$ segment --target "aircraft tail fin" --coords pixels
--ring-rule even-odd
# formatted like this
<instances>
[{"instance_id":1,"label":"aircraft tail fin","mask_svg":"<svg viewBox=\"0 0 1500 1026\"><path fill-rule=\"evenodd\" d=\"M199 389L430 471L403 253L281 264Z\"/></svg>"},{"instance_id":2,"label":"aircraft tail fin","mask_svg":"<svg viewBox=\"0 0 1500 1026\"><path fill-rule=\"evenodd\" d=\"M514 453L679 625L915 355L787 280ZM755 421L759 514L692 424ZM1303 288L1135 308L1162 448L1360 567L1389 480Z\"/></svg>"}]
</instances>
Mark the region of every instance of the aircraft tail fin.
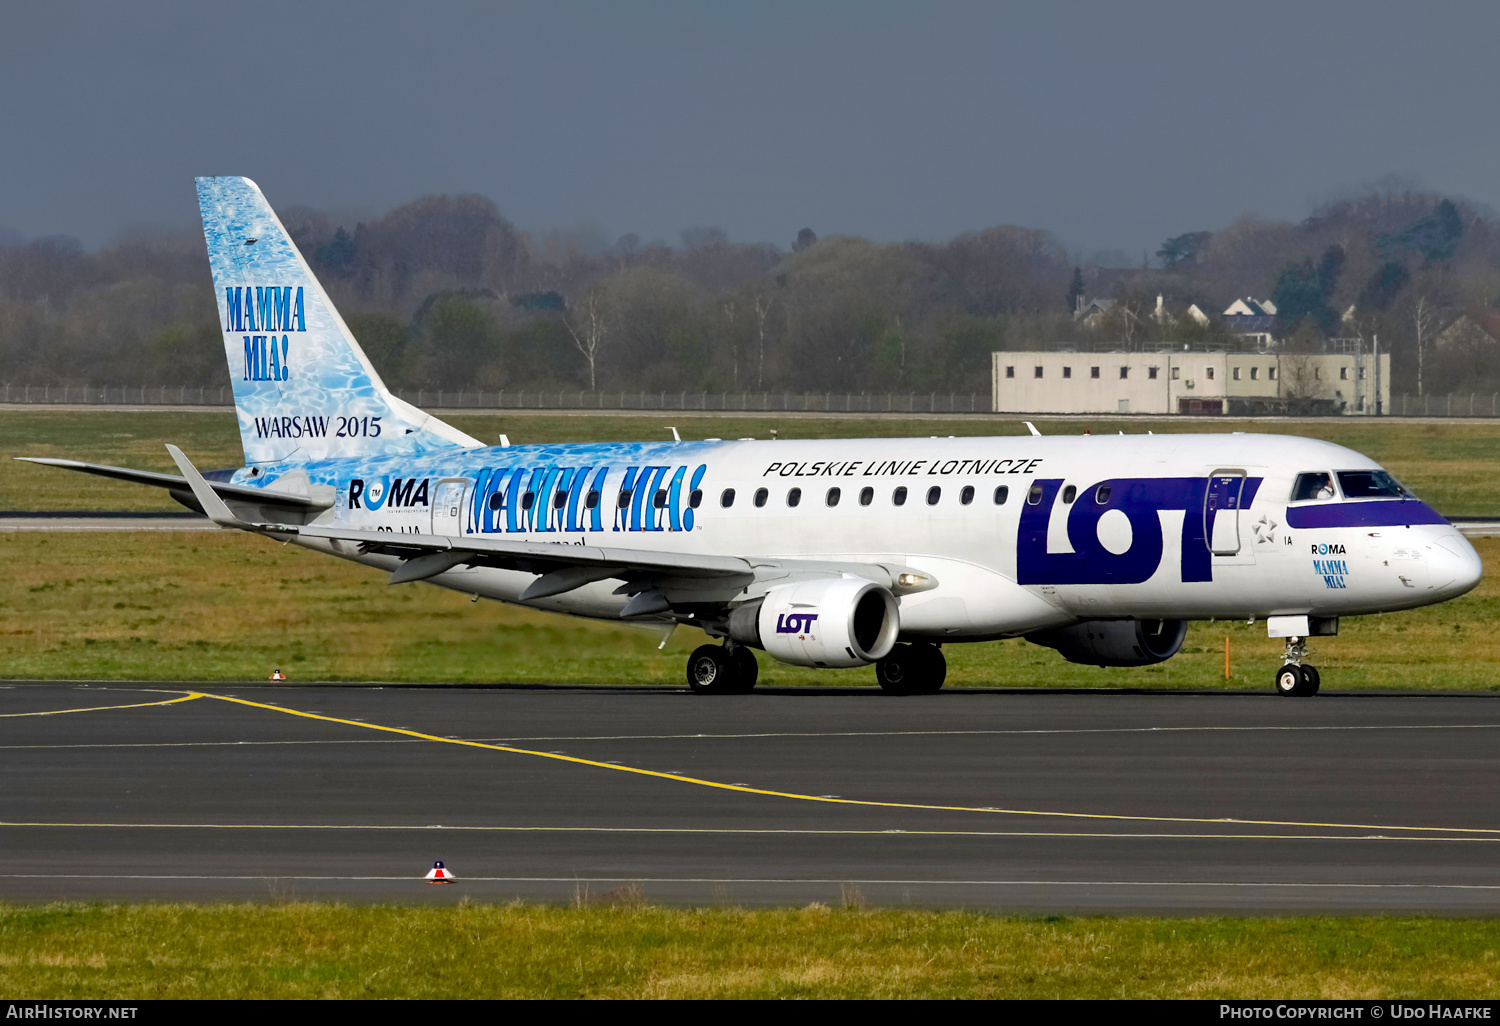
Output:
<instances>
[{"instance_id":1,"label":"aircraft tail fin","mask_svg":"<svg viewBox=\"0 0 1500 1026\"><path fill-rule=\"evenodd\" d=\"M480 447L482 443L393 395L385 386L254 181L240 177L197 178L197 190L246 461L247 465L306 462L334 457L409 454Z\"/></svg>"}]
</instances>

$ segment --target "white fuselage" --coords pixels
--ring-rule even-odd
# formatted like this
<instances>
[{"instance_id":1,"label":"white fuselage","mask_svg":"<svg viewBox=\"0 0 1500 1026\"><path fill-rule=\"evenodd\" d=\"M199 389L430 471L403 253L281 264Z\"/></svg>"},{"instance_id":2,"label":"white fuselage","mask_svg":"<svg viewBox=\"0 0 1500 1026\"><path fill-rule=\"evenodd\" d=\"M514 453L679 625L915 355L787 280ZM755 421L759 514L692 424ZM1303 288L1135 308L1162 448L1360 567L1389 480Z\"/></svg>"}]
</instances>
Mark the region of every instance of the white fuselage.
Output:
<instances>
[{"instance_id":1,"label":"white fuselage","mask_svg":"<svg viewBox=\"0 0 1500 1026\"><path fill-rule=\"evenodd\" d=\"M467 535L772 560L796 559L907 566L930 576L937 586L899 597L901 636L960 641L1012 636L1085 619L1197 619L1283 615L1343 616L1411 608L1449 599L1474 587L1483 567L1463 536L1417 500L1325 498L1291 502L1293 483L1301 473L1378 470L1376 462L1342 446L1291 436L1237 434L698 442L609 445L516 446L431 455L329 460L303 466L310 484L333 486L338 502L313 523L394 533ZM502 569L461 567L432 578L432 584L513 603L537 575ZM616 619L627 600L609 579L526 604L571 615ZM308 539L308 546L392 570L400 560ZM274 487L282 476L273 468L255 481ZM588 492L598 492L597 509L587 509Z\"/></svg>"}]
</instances>

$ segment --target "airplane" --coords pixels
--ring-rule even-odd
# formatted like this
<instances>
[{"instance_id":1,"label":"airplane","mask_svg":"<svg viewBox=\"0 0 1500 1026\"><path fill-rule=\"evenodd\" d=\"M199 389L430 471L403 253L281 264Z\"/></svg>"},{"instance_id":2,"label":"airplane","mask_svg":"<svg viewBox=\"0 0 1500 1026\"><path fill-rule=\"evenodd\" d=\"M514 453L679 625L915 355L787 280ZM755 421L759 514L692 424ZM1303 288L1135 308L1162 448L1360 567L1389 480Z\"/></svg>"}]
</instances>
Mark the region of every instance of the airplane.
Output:
<instances>
[{"instance_id":1,"label":"airplane","mask_svg":"<svg viewBox=\"0 0 1500 1026\"><path fill-rule=\"evenodd\" d=\"M392 584L421 581L473 596L581 617L673 630L686 623L717 639L689 655L685 682L698 694L745 694L757 683L756 649L787 664L831 668L873 667L881 689L907 695L939 691L947 673L941 646L1022 637L1082 664L1128 667L1161 663L1181 649L1189 620L1264 620L1270 636L1286 640L1274 690L1294 698L1318 693L1321 675L1308 659L1307 639L1336 635L1340 618L1415 608L1462 596L1482 578L1481 559L1462 535L1368 456L1318 439L1259 434L1104 435L822 440L731 440L488 446L389 392L257 186L243 177L198 178L197 188L245 459L243 468L201 473L178 447L167 445L180 476L43 457L33 462L159 487L215 523L385 570Z\"/></svg>"}]
</instances>

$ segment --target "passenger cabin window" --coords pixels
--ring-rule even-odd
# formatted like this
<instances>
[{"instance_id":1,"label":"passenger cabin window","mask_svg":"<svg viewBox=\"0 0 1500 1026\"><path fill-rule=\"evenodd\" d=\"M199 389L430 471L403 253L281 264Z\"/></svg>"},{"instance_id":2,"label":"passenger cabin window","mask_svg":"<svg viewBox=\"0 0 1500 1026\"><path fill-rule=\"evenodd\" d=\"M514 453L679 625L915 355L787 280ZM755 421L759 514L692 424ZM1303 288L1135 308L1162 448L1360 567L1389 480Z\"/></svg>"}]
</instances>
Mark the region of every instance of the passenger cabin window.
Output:
<instances>
[{"instance_id":1,"label":"passenger cabin window","mask_svg":"<svg viewBox=\"0 0 1500 1026\"><path fill-rule=\"evenodd\" d=\"M554 509L561 510L566 506L570 494L564 490L559 490L554 493L552 505Z\"/></svg>"},{"instance_id":2,"label":"passenger cabin window","mask_svg":"<svg viewBox=\"0 0 1500 1026\"><path fill-rule=\"evenodd\" d=\"M995 488L993 495L993 503L996 505L1004 505L1008 498L1008 494L1009 490L1007 486L1002 485Z\"/></svg>"},{"instance_id":3,"label":"passenger cabin window","mask_svg":"<svg viewBox=\"0 0 1500 1026\"><path fill-rule=\"evenodd\" d=\"M695 509L700 507L703 499L703 493L701 489L695 489L690 492L689 501L690 507Z\"/></svg>"},{"instance_id":4,"label":"passenger cabin window","mask_svg":"<svg viewBox=\"0 0 1500 1026\"><path fill-rule=\"evenodd\" d=\"M1110 484L1102 484L1096 489L1095 496L1096 503L1100 505L1105 505L1109 502L1112 490Z\"/></svg>"},{"instance_id":5,"label":"passenger cabin window","mask_svg":"<svg viewBox=\"0 0 1500 1026\"><path fill-rule=\"evenodd\" d=\"M666 508L668 497L668 492L664 489L658 489L653 496L653 505L657 508Z\"/></svg>"},{"instance_id":6,"label":"passenger cabin window","mask_svg":"<svg viewBox=\"0 0 1500 1026\"><path fill-rule=\"evenodd\" d=\"M1413 498L1414 496L1388 473L1384 471L1341 471L1336 474L1345 499L1390 498Z\"/></svg>"},{"instance_id":7,"label":"passenger cabin window","mask_svg":"<svg viewBox=\"0 0 1500 1026\"><path fill-rule=\"evenodd\" d=\"M1308 472L1298 475L1293 490L1292 501L1326 500L1335 498L1332 476L1325 472Z\"/></svg>"},{"instance_id":8,"label":"passenger cabin window","mask_svg":"<svg viewBox=\"0 0 1500 1026\"><path fill-rule=\"evenodd\" d=\"M525 510L530 510L534 504L535 498L535 493L528 491L522 494L521 508Z\"/></svg>"},{"instance_id":9,"label":"passenger cabin window","mask_svg":"<svg viewBox=\"0 0 1500 1026\"><path fill-rule=\"evenodd\" d=\"M936 505L940 501L941 493L941 488L937 486L932 486L928 491L926 497L926 501L928 505Z\"/></svg>"},{"instance_id":10,"label":"passenger cabin window","mask_svg":"<svg viewBox=\"0 0 1500 1026\"><path fill-rule=\"evenodd\" d=\"M497 511L502 508L504 500L503 494L497 491L490 496L487 502L488 508L492 511Z\"/></svg>"},{"instance_id":11,"label":"passenger cabin window","mask_svg":"<svg viewBox=\"0 0 1500 1026\"><path fill-rule=\"evenodd\" d=\"M630 505L633 497L633 492L630 490L622 490L618 493L617 500L617 507L623 509Z\"/></svg>"},{"instance_id":12,"label":"passenger cabin window","mask_svg":"<svg viewBox=\"0 0 1500 1026\"><path fill-rule=\"evenodd\" d=\"M755 492L753 501L756 507L764 507L768 499L768 490L765 488L760 488Z\"/></svg>"},{"instance_id":13,"label":"passenger cabin window","mask_svg":"<svg viewBox=\"0 0 1500 1026\"><path fill-rule=\"evenodd\" d=\"M837 487L829 488L825 497L825 504L829 507L834 507L839 504L841 497L841 489Z\"/></svg>"},{"instance_id":14,"label":"passenger cabin window","mask_svg":"<svg viewBox=\"0 0 1500 1026\"><path fill-rule=\"evenodd\" d=\"M786 502L789 507L795 507L800 504L801 492L801 488L793 488L788 491L786 498Z\"/></svg>"},{"instance_id":15,"label":"passenger cabin window","mask_svg":"<svg viewBox=\"0 0 1500 1026\"><path fill-rule=\"evenodd\" d=\"M908 491L905 486L900 486L895 488L892 494L892 503L896 506L902 506L906 502Z\"/></svg>"},{"instance_id":16,"label":"passenger cabin window","mask_svg":"<svg viewBox=\"0 0 1500 1026\"><path fill-rule=\"evenodd\" d=\"M590 510L594 509L598 506L600 499L600 492L596 489L592 489L586 494L585 501L585 508Z\"/></svg>"},{"instance_id":17,"label":"passenger cabin window","mask_svg":"<svg viewBox=\"0 0 1500 1026\"><path fill-rule=\"evenodd\" d=\"M1032 486L1029 491L1026 500L1027 504L1032 505L1039 505L1042 499L1043 493L1042 485L1038 484Z\"/></svg>"},{"instance_id":18,"label":"passenger cabin window","mask_svg":"<svg viewBox=\"0 0 1500 1026\"><path fill-rule=\"evenodd\" d=\"M975 490L973 486L964 486L960 494L960 501L962 505L968 505L972 503L975 494Z\"/></svg>"},{"instance_id":19,"label":"passenger cabin window","mask_svg":"<svg viewBox=\"0 0 1500 1026\"><path fill-rule=\"evenodd\" d=\"M872 503L874 495L874 489L871 487L865 487L861 489L859 496L859 504L862 506L868 506Z\"/></svg>"},{"instance_id":20,"label":"passenger cabin window","mask_svg":"<svg viewBox=\"0 0 1500 1026\"><path fill-rule=\"evenodd\" d=\"M1076 498L1077 490L1075 486L1069 485L1064 488L1062 499L1065 504L1072 504Z\"/></svg>"},{"instance_id":21,"label":"passenger cabin window","mask_svg":"<svg viewBox=\"0 0 1500 1026\"><path fill-rule=\"evenodd\" d=\"M721 494L721 507L726 508L732 507L735 499L735 489L731 488L726 488Z\"/></svg>"}]
</instances>

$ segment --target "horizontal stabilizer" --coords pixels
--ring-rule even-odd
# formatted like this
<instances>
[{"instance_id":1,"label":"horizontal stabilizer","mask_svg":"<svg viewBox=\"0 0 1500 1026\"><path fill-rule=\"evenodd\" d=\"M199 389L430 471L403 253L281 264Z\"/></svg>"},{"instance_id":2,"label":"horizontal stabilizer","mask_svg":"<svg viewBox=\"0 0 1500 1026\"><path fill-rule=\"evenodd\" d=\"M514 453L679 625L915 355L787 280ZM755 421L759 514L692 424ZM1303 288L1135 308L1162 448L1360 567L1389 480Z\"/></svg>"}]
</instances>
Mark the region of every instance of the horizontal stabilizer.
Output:
<instances>
[{"instance_id":1,"label":"horizontal stabilizer","mask_svg":"<svg viewBox=\"0 0 1500 1026\"><path fill-rule=\"evenodd\" d=\"M176 492L191 494L191 487L187 478L183 476L153 472L53 458L13 457L18 460L42 465L62 468L137 484L167 488ZM282 507L294 510L315 512L330 509L334 502L303 494L216 481L205 482L218 496L238 501L252 502L263 506Z\"/></svg>"}]
</instances>

